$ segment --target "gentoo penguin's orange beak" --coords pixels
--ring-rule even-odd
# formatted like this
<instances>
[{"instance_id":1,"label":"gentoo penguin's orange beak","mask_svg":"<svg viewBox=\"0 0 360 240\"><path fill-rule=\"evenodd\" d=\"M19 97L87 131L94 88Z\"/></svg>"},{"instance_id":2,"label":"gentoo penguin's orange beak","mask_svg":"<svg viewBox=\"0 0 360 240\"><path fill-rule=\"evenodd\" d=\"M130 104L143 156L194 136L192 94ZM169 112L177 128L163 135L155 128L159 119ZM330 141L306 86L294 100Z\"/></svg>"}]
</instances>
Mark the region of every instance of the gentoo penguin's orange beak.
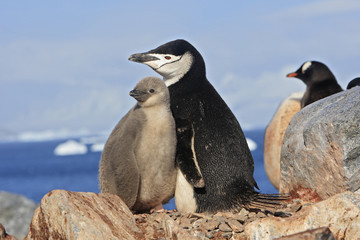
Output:
<instances>
[{"instance_id":1,"label":"gentoo penguin's orange beak","mask_svg":"<svg viewBox=\"0 0 360 240\"><path fill-rule=\"evenodd\" d=\"M298 74L295 72L291 73L290 73L285 76L289 77L296 77Z\"/></svg>"}]
</instances>

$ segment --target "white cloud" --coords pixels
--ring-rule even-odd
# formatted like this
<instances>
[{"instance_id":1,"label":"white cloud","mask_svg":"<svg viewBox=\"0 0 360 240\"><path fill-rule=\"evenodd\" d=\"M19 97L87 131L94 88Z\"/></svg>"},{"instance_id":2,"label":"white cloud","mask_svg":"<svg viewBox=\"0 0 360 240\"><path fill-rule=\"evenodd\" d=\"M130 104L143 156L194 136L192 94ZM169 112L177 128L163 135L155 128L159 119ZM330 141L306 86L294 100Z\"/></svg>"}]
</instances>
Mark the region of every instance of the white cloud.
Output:
<instances>
[{"instance_id":1,"label":"white cloud","mask_svg":"<svg viewBox=\"0 0 360 240\"><path fill-rule=\"evenodd\" d=\"M129 89L117 86L110 86L101 89L95 88L86 90L88 91L77 94L74 91L66 90L62 92L54 99L48 99L48 103L38 104L36 103L28 107L32 111L24 111L5 126L9 129L17 129L17 131L33 130L38 131L42 129L50 129L54 130L63 128L76 130L77 129L87 129L96 131L112 129L122 116L135 104L135 100L131 98L128 94Z\"/></svg>"},{"instance_id":2,"label":"white cloud","mask_svg":"<svg viewBox=\"0 0 360 240\"><path fill-rule=\"evenodd\" d=\"M239 73L234 73L234 72L225 74L219 85L219 91L224 99L237 117L241 125L245 129L257 128L267 125L275 112L281 101L294 92L305 90L305 85L300 80L291 78L286 78L286 74L296 70L299 66L290 66L290 65L282 68L277 71L271 72L263 72L255 76L256 77L243 76Z\"/></svg>"},{"instance_id":3,"label":"white cloud","mask_svg":"<svg viewBox=\"0 0 360 240\"><path fill-rule=\"evenodd\" d=\"M113 64L119 62L119 58L125 54L119 52L118 43L103 39L75 39L71 41L39 40L21 40L15 41L9 44L0 45L0 55L3 56L0 60L0 81L37 82L47 83L52 82L58 82L62 84L71 84L78 83L89 84L95 80L112 78L120 76L122 71L120 66Z\"/></svg>"}]
</instances>

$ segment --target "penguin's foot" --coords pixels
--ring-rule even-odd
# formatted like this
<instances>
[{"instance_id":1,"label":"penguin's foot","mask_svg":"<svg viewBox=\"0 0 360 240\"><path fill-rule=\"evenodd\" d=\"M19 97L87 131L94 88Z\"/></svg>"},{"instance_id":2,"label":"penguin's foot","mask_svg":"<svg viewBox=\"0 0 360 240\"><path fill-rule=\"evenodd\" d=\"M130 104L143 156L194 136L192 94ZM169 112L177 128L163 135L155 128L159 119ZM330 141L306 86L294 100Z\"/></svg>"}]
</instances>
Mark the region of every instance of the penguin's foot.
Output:
<instances>
[{"instance_id":1,"label":"penguin's foot","mask_svg":"<svg viewBox=\"0 0 360 240\"><path fill-rule=\"evenodd\" d=\"M159 212L165 212L165 209L164 209L162 204L161 203L157 205L152 209L151 208L150 213Z\"/></svg>"}]
</instances>

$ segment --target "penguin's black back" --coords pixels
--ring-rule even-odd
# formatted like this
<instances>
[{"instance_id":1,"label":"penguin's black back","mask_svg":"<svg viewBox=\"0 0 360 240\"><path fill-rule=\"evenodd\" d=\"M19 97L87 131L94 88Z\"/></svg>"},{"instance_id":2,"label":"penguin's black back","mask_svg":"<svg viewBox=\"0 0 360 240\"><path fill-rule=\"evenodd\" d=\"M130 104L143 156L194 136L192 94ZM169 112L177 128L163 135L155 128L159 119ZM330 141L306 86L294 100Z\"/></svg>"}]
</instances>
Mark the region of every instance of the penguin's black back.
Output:
<instances>
[{"instance_id":1,"label":"penguin's black back","mask_svg":"<svg viewBox=\"0 0 360 240\"><path fill-rule=\"evenodd\" d=\"M347 89L350 89L356 86L360 86L360 77L356 78L355 78L348 83Z\"/></svg>"},{"instance_id":2,"label":"penguin's black back","mask_svg":"<svg viewBox=\"0 0 360 240\"><path fill-rule=\"evenodd\" d=\"M229 210L240 205L244 206L251 201L253 196L258 193L253 189L257 186L253 177L254 165L252 156L249 149L243 132L237 120L229 108L217 92L205 77L205 68L199 69L193 67L181 80L178 84L169 86L172 112L175 118L180 118L189 120L193 127L195 137L194 146L198 163L205 182L205 188L195 189L195 197L198 207L197 211L202 212L207 211L212 212L222 210ZM197 82L195 87L190 83Z\"/></svg>"},{"instance_id":3,"label":"penguin's black back","mask_svg":"<svg viewBox=\"0 0 360 240\"><path fill-rule=\"evenodd\" d=\"M304 107L314 102L334 94L343 91L343 90L340 85L339 85L335 79L328 79L326 80L322 80L324 81L314 83L307 86L307 89L303 97L301 102L301 106Z\"/></svg>"}]
</instances>

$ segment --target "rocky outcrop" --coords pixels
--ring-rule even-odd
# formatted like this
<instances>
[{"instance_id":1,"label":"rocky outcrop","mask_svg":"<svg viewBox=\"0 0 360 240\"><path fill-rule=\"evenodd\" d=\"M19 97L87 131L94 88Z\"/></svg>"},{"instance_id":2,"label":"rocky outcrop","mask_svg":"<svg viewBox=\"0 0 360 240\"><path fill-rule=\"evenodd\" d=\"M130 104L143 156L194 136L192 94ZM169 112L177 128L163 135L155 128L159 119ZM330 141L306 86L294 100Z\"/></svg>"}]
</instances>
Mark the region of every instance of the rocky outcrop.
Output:
<instances>
[{"instance_id":1,"label":"rocky outcrop","mask_svg":"<svg viewBox=\"0 0 360 240\"><path fill-rule=\"evenodd\" d=\"M349 190L353 192L360 188L360 147L359 143L360 135L360 87L356 87L349 90L333 95L307 106L297 113L292 119L285 133L281 153L281 172L280 191L290 193L292 197L318 201L329 198L335 194Z\"/></svg>"},{"instance_id":2,"label":"rocky outcrop","mask_svg":"<svg viewBox=\"0 0 360 240\"><path fill-rule=\"evenodd\" d=\"M357 239L360 235L360 195L349 191L342 193L334 196L324 201L304 207L299 212L290 217L285 219L272 217L261 219L248 224L245 228L245 232L248 238L254 240L263 240L286 236L316 228L328 227L336 239ZM298 238L289 238L293 240Z\"/></svg>"},{"instance_id":3,"label":"rocky outcrop","mask_svg":"<svg viewBox=\"0 0 360 240\"><path fill-rule=\"evenodd\" d=\"M335 238L328 227L320 227L322 228L317 228L294 234L283 237L277 238L274 240L335 240Z\"/></svg>"},{"instance_id":4,"label":"rocky outcrop","mask_svg":"<svg viewBox=\"0 0 360 240\"><path fill-rule=\"evenodd\" d=\"M137 227L135 223L135 218L122 200L118 196L110 194L103 194L72 192L61 190L54 190L44 196L39 207L36 210L29 228L29 232L25 239L47 240L48 239L141 239L144 237L141 231Z\"/></svg>"},{"instance_id":5,"label":"rocky outcrop","mask_svg":"<svg viewBox=\"0 0 360 240\"><path fill-rule=\"evenodd\" d=\"M38 205L31 200L23 196L16 194L0 191L0 221L6 229L8 234L12 235L19 239L23 239L26 235L28 231L28 227L31 221L34 212Z\"/></svg>"},{"instance_id":6,"label":"rocky outcrop","mask_svg":"<svg viewBox=\"0 0 360 240\"><path fill-rule=\"evenodd\" d=\"M271 213L256 212L250 212L244 209L237 213L227 212L220 212L216 214L190 213L183 214L176 211L169 211L139 214L133 215L123 201L117 196L110 194L98 194L92 193L70 192L63 190L54 190L43 197L40 206L36 211L30 226L28 236L24 239L139 239L143 240L152 239L221 239L247 239L244 231L245 225L255 220L268 217L272 215ZM292 212L302 206L297 202L282 210Z\"/></svg>"},{"instance_id":7,"label":"rocky outcrop","mask_svg":"<svg viewBox=\"0 0 360 240\"><path fill-rule=\"evenodd\" d=\"M5 229L1 223L0 224L0 240L17 240L17 238L8 234L7 233L5 230Z\"/></svg>"},{"instance_id":8,"label":"rocky outcrop","mask_svg":"<svg viewBox=\"0 0 360 240\"><path fill-rule=\"evenodd\" d=\"M313 236L321 234L325 236L333 234L337 239L354 239L349 236L360 236L360 195L352 192L346 192L319 203L309 204L299 200L294 200L277 211L281 212L290 213L294 216L286 218L276 217L272 213L250 212L244 209L239 212L220 212L216 214L192 213L183 214L175 211L169 211L139 214L133 215L122 200L117 196L110 194L103 194L72 192L61 190L54 190L42 198L40 207L36 210L27 235L25 239L135 239L145 240L150 239L221 239L270 239L296 234L296 236ZM330 231L307 231L315 228L329 227ZM298 239L296 238L284 238L288 239Z\"/></svg>"},{"instance_id":9,"label":"rocky outcrop","mask_svg":"<svg viewBox=\"0 0 360 240\"><path fill-rule=\"evenodd\" d=\"M265 130L264 145L264 160L265 170L268 177L271 182L275 188L279 189L280 177L280 158L281 148L285 131L288 126L290 121L296 112L297 113L301 108L300 103L304 92L295 92L282 101L275 114Z\"/></svg>"}]
</instances>

